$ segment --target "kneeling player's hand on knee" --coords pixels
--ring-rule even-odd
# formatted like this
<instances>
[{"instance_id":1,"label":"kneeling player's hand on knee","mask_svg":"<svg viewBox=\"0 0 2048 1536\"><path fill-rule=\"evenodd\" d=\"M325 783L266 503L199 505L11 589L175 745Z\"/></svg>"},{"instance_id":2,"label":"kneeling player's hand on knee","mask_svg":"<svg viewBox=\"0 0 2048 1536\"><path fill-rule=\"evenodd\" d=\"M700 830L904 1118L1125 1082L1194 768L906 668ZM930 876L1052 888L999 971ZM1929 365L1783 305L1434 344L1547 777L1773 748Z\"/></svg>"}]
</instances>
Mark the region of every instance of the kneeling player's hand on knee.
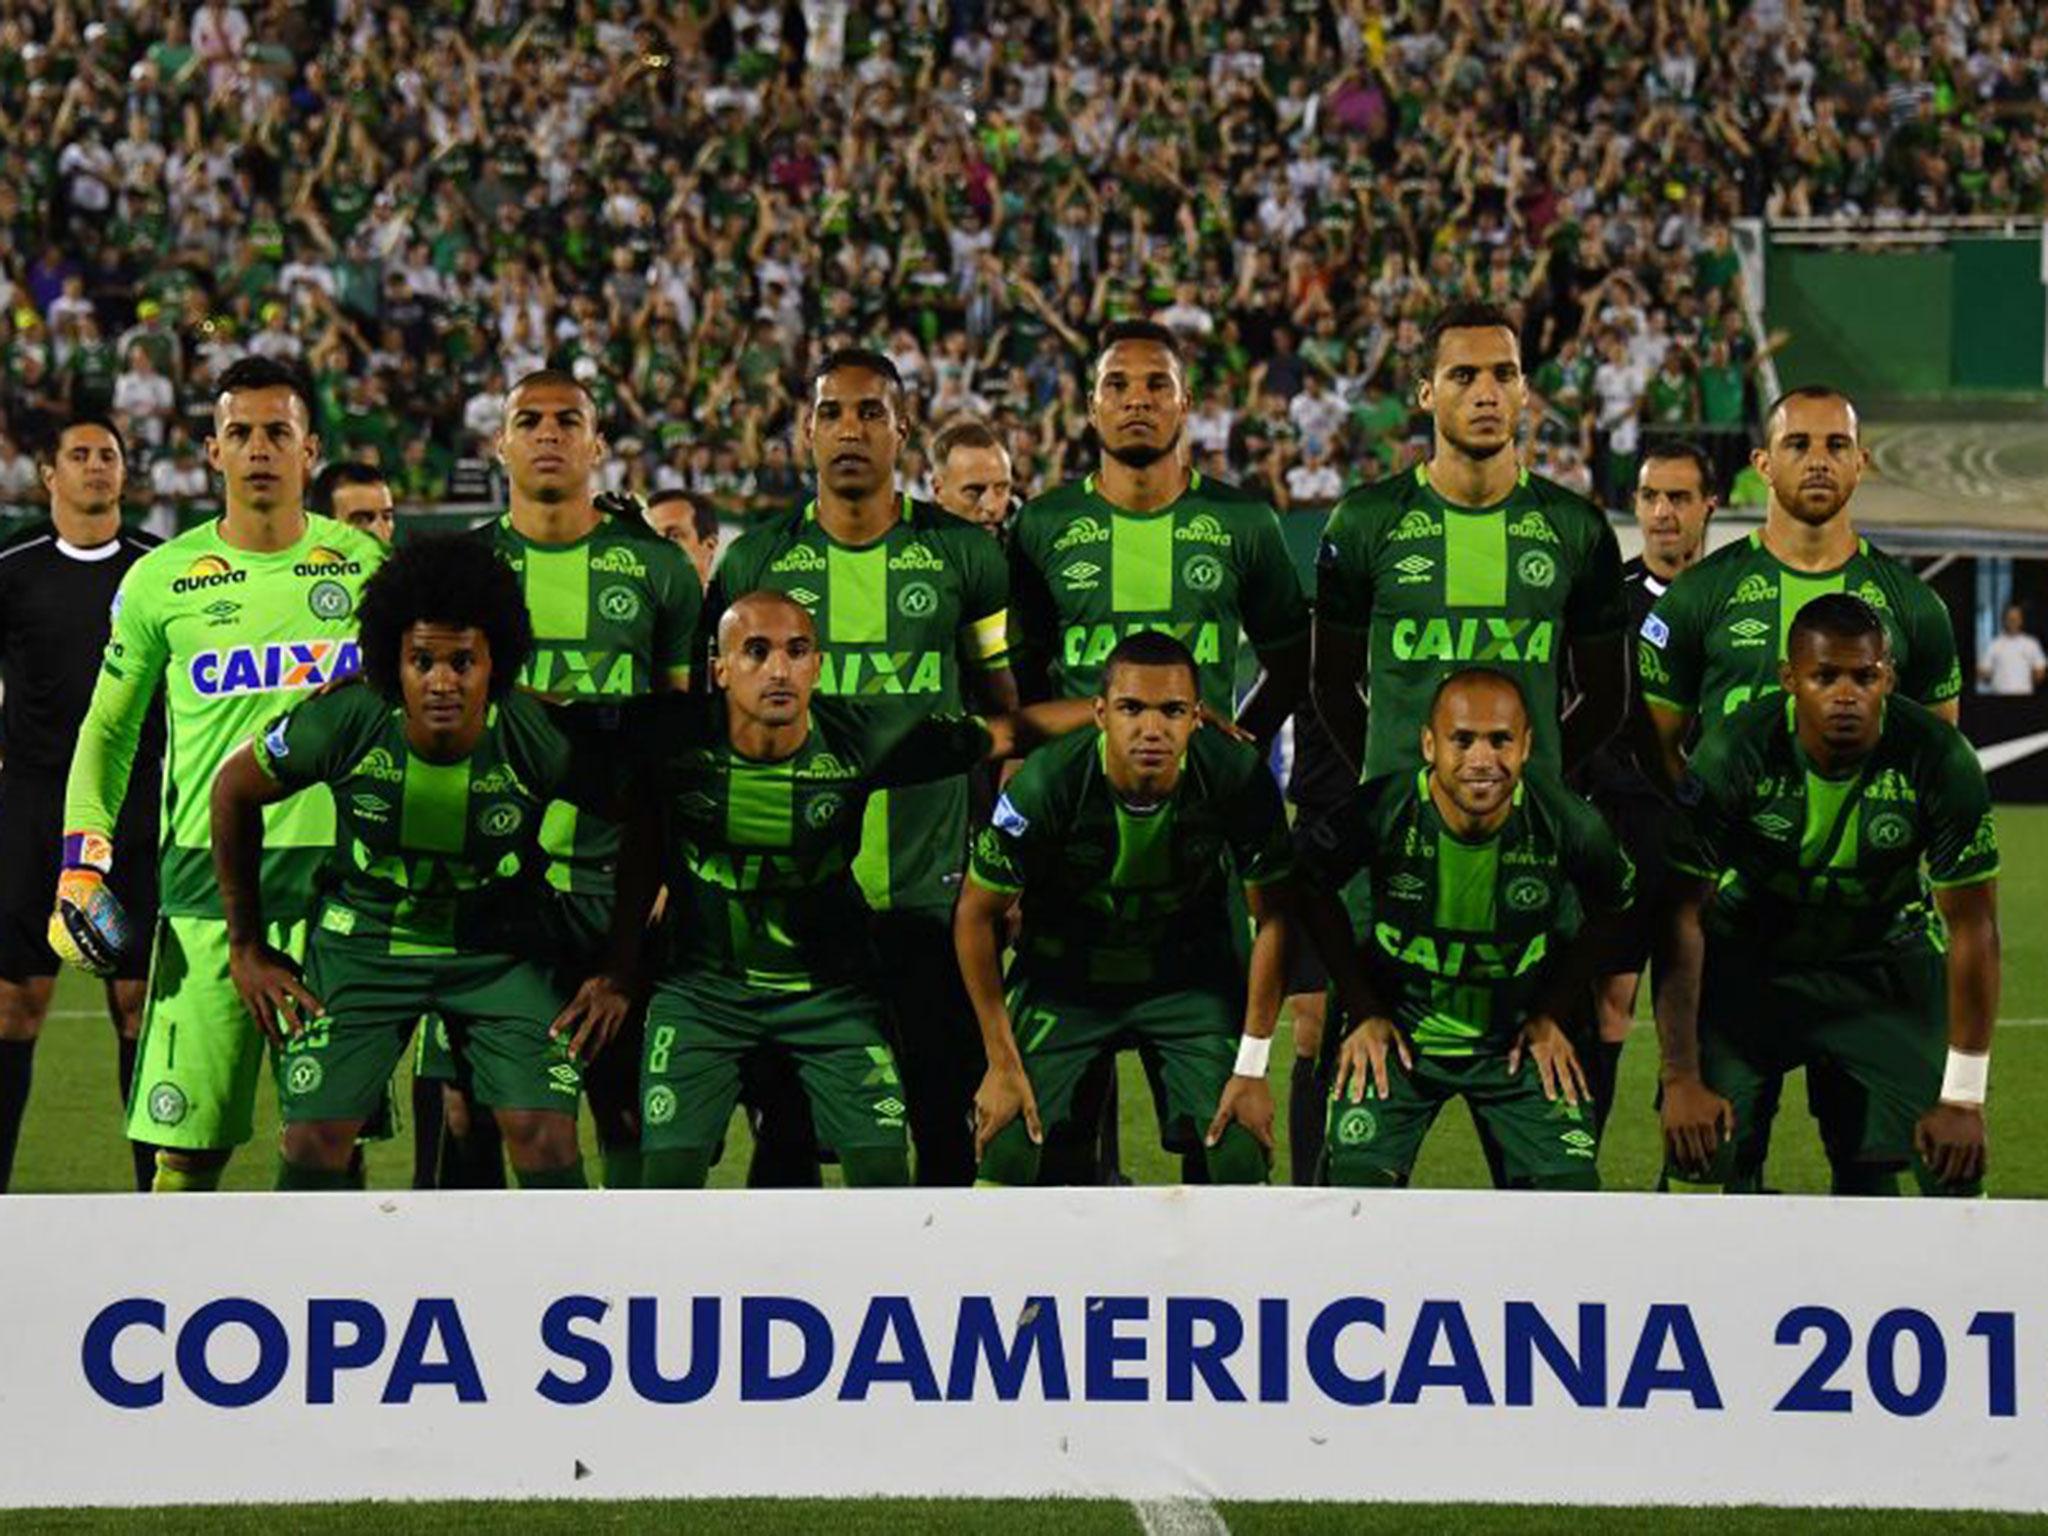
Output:
<instances>
[{"instance_id":1,"label":"kneeling player's hand on knee","mask_svg":"<svg viewBox=\"0 0 2048 1536\"><path fill-rule=\"evenodd\" d=\"M1554 1101L1561 1096L1574 1107L1591 1095L1584 1073L1569 1039L1555 1020L1543 1015L1530 1017L1516 1038L1508 1057L1507 1070L1510 1077L1517 1075L1525 1056L1535 1064L1546 1099Z\"/></svg>"},{"instance_id":2,"label":"kneeling player's hand on knee","mask_svg":"<svg viewBox=\"0 0 2048 1536\"><path fill-rule=\"evenodd\" d=\"M979 1161L990 1143L1007 1126L1021 1115L1032 1143L1043 1144L1043 1134L1034 1092L1020 1059L989 1065L975 1096L975 1158Z\"/></svg>"},{"instance_id":3,"label":"kneeling player's hand on knee","mask_svg":"<svg viewBox=\"0 0 2048 1536\"><path fill-rule=\"evenodd\" d=\"M1703 1172L1711 1165L1722 1143L1734 1135L1735 1119L1731 1102L1707 1087L1697 1073L1667 1074L1661 1085L1661 1115L1667 1152L1672 1162L1684 1172Z\"/></svg>"},{"instance_id":4,"label":"kneeling player's hand on knee","mask_svg":"<svg viewBox=\"0 0 2048 1536\"><path fill-rule=\"evenodd\" d=\"M1228 1081L1220 1097L1218 1109L1206 1133L1205 1145L1216 1147L1232 1120L1242 1125L1268 1153L1274 1149L1274 1104L1267 1078L1234 1074Z\"/></svg>"},{"instance_id":5,"label":"kneeling player's hand on knee","mask_svg":"<svg viewBox=\"0 0 2048 1536\"><path fill-rule=\"evenodd\" d=\"M1981 1178L1985 1170L1988 1149L1986 1125L1981 1106L1940 1102L1918 1120L1914 1134L1915 1148L1931 1174L1943 1184L1965 1184Z\"/></svg>"},{"instance_id":6,"label":"kneeling player's hand on knee","mask_svg":"<svg viewBox=\"0 0 2048 1536\"><path fill-rule=\"evenodd\" d=\"M297 1036L325 1012L320 1002L305 988L291 959L266 943L231 945L229 953L230 974L235 988L259 1029L273 1044L282 1045L288 1036Z\"/></svg>"},{"instance_id":7,"label":"kneeling player's hand on knee","mask_svg":"<svg viewBox=\"0 0 2048 1536\"><path fill-rule=\"evenodd\" d=\"M580 1062L589 1062L614 1038L633 1008L632 991L607 974L599 973L586 979L568 1005L553 1023L548 1034L551 1040L567 1039L567 1048L571 1057Z\"/></svg>"},{"instance_id":8,"label":"kneeling player's hand on knee","mask_svg":"<svg viewBox=\"0 0 2048 1536\"><path fill-rule=\"evenodd\" d=\"M1371 1017L1364 1020L1347 1035L1340 1048L1331 1097L1360 1103L1369 1089L1377 1098L1388 1098L1390 1090L1388 1062L1390 1054L1397 1054L1404 1070L1413 1070L1413 1058L1407 1041L1393 1021L1384 1017Z\"/></svg>"}]
</instances>

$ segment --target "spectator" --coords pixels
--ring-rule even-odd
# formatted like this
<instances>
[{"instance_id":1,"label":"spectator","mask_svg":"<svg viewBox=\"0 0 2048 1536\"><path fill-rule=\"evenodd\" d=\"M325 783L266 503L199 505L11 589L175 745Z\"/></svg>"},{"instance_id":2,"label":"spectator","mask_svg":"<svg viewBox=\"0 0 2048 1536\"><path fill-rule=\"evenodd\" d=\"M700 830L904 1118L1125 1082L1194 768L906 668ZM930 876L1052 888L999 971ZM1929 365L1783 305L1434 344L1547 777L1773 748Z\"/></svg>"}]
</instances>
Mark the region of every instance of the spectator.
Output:
<instances>
[{"instance_id":1,"label":"spectator","mask_svg":"<svg viewBox=\"0 0 2048 1536\"><path fill-rule=\"evenodd\" d=\"M157 369L148 346L138 342L128 352L128 367L118 376L113 393L114 408L125 418L130 435L153 450L162 446L176 410L176 393L171 380Z\"/></svg>"},{"instance_id":2,"label":"spectator","mask_svg":"<svg viewBox=\"0 0 2048 1536\"><path fill-rule=\"evenodd\" d=\"M1988 643L1978 663L1978 674L1983 691L2002 696L2025 696L2033 694L2048 677L2048 657L2038 639L2026 630L2024 608L2013 602L2004 611L2001 632Z\"/></svg>"}]
</instances>

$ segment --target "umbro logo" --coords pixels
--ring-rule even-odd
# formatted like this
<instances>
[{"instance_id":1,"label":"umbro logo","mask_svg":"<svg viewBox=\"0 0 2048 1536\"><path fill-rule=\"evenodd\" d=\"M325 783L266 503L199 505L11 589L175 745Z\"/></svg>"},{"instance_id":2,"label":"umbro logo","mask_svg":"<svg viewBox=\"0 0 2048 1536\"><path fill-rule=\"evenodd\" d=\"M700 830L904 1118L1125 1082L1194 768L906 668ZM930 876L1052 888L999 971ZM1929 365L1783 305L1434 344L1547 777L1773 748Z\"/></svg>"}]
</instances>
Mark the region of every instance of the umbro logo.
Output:
<instances>
[{"instance_id":1,"label":"umbro logo","mask_svg":"<svg viewBox=\"0 0 2048 1536\"><path fill-rule=\"evenodd\" d=\"M788 590L787 595L792 599L807 608L815 607L820 602L820 595L809 589L801 587L795 587Z\"/></svg>"},{"instance_id":2,"label":"umbro logo","mask_svg":"<svg viewBox=\"0 0 2048 1536\"><path fill-rule=\"evenodd\" d=\"M1752 824L1759 830L1772 837L1781 837L1793 829L1792 820L1775 812L1765 811L1752 818Z\"/></svg>"},{"instance_id":3,"label":"umbro logo","mask_svg":"<svg viewBox=\"0 0 2048 1536\"><path fill-rule=\"evenodd\" d=\"M1729 626L1729 632L1736 647L1756 647L1764 644L1773 631L1773 626L1761 620L1750 618L1737 621Z\"/></svg>"},{"instance_id":4,"label":"umbro logo","mask_svg":"<svg viewBox=\"0 0 2048 1536\"><path fill-rule=\"evenodd\" d=\"M1419 584L1427 581L1434 570L1436 562L1430 557L1419 554L1414 554L1394 563L1393 569L1398 573L1398 584L1405 585Z\"/></svg>"},{"instance_id":5,"label":"umbro logo","mask_svg":"<svg viewBox=\"0 0 2048 1536\"><path fill-rule=\"evenodd\" d=\"M1083 560L1066 566L1061 573L1062 578L1069 590L1091 590L1099 584L1102 568L1092 562Z\"/></svg>"},{"instance_id":6,"label":"umbro logo","mask_svg":"<svg viewBox=\"0 0 2048 1536\"><path fill-rule=\"evenodd\" d=\"M1427 881L1411 873L1403 872L1392 877L1388 883L1389 894L1401 898L1412 899L1425 893L1429 887Z\"/></svg>"}]
</instances>

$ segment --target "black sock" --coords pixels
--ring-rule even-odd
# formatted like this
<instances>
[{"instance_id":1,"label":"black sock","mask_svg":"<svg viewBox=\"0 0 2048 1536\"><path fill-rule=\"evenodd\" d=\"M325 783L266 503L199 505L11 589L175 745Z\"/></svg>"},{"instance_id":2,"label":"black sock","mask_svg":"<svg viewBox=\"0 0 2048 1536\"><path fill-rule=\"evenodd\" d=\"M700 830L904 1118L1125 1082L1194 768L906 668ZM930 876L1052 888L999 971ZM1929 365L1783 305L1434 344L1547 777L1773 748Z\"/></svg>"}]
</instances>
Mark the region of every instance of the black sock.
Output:
<instances>
[{"instance_id":1,"label":"black sock","mask_svg":"<svg viewBox=\"0 0 2048 1536\"><path fill-rule=\"evenodd\" d=\"M1596 1127L1605 1129L1615 1101L1618 1082L1618 1073L1624 1042L1599 1040L1594 1051L1591 1087L1593 1094Z\"/></svg>"},{"instance_id":2,"label":"black sock","mask_svg":"<svg viewBox=\"0 0 2048 1536\"><path fill-rule=\"evenodd\" d=\"M13 1160L31 1085L34 1040L0 1041L0 1193L5 1193L10 1185Z\"/></svg>"},{"instance_id":3,"label":"black sock","mask_svg":"<svg viewBox=\"0 0 2048 1536\"><path fill-rule=\"evenodd\" d=\"M1298 1187L1317 1184L1323 1147L1326 1114L1325 1099L1312 1057L1296 1055L1293 1060L1289 1089L1289 1141L1292 1183Z\"/></svg>"},{"instance_id":4,"label":"black sock","mask_svg":"<svg viewBox=\"0 0 2048 1536\"><path fill-rule=\"evenodd\" d=\"M439 1081L415 1077L411 1086L414 1164L413 1190L431 1190L438 1187L438 1163L442 1146L443 1104L442 1086Z\"/></svg>"},{"instance_id":5,"label":"black sock","mask_svg":"<svg viewBox=\"0 0 2048 1536\"><path fill-rule=\"evenodd\" d=\"M118 1091L124 1115L131 1101L135 1067L139 1049L139 1040L117 1033ZM149 1192L153 1184L156 1168L155 1160L156 1148L148 1143L129 1141L135 1186L138 1192Z\"/></svg>"}]
</instances>

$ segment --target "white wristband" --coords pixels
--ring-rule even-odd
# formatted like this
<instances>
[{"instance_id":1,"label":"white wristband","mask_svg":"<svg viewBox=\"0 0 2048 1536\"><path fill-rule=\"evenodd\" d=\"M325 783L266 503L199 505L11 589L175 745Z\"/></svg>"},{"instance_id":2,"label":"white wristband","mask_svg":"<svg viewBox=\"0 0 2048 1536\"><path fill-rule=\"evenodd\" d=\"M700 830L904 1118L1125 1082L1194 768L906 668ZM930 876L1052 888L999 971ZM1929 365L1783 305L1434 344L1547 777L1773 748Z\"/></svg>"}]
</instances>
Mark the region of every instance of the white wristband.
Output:
<instances>
[{"instance_id":1,"label":"white wristband","mask_svg":"<svg viewBox=\"0 0 2048 1536\"><path fill-rule=\"evenodd\" d=\"M1989 1055L1964 1053L1950 1048L1947 1054L1945 1071L1940 1096L1941 1102L1962 1105L1980 1106L1985 1102L1988 1080Z\"/></svg>"},{"instance_id":2,"label":"white wristband","mask_svg":"<svg viewBox=\"0 0 2048 1536\"><path fill-rule=\"evenodd\" d=\"M1267 1074L1272 1042L1270 1037L1259 1038L1246 1034L1241 1036L1234 1069L1235 1075L1264 1078Z\"/></svg>"}]
</instances>

